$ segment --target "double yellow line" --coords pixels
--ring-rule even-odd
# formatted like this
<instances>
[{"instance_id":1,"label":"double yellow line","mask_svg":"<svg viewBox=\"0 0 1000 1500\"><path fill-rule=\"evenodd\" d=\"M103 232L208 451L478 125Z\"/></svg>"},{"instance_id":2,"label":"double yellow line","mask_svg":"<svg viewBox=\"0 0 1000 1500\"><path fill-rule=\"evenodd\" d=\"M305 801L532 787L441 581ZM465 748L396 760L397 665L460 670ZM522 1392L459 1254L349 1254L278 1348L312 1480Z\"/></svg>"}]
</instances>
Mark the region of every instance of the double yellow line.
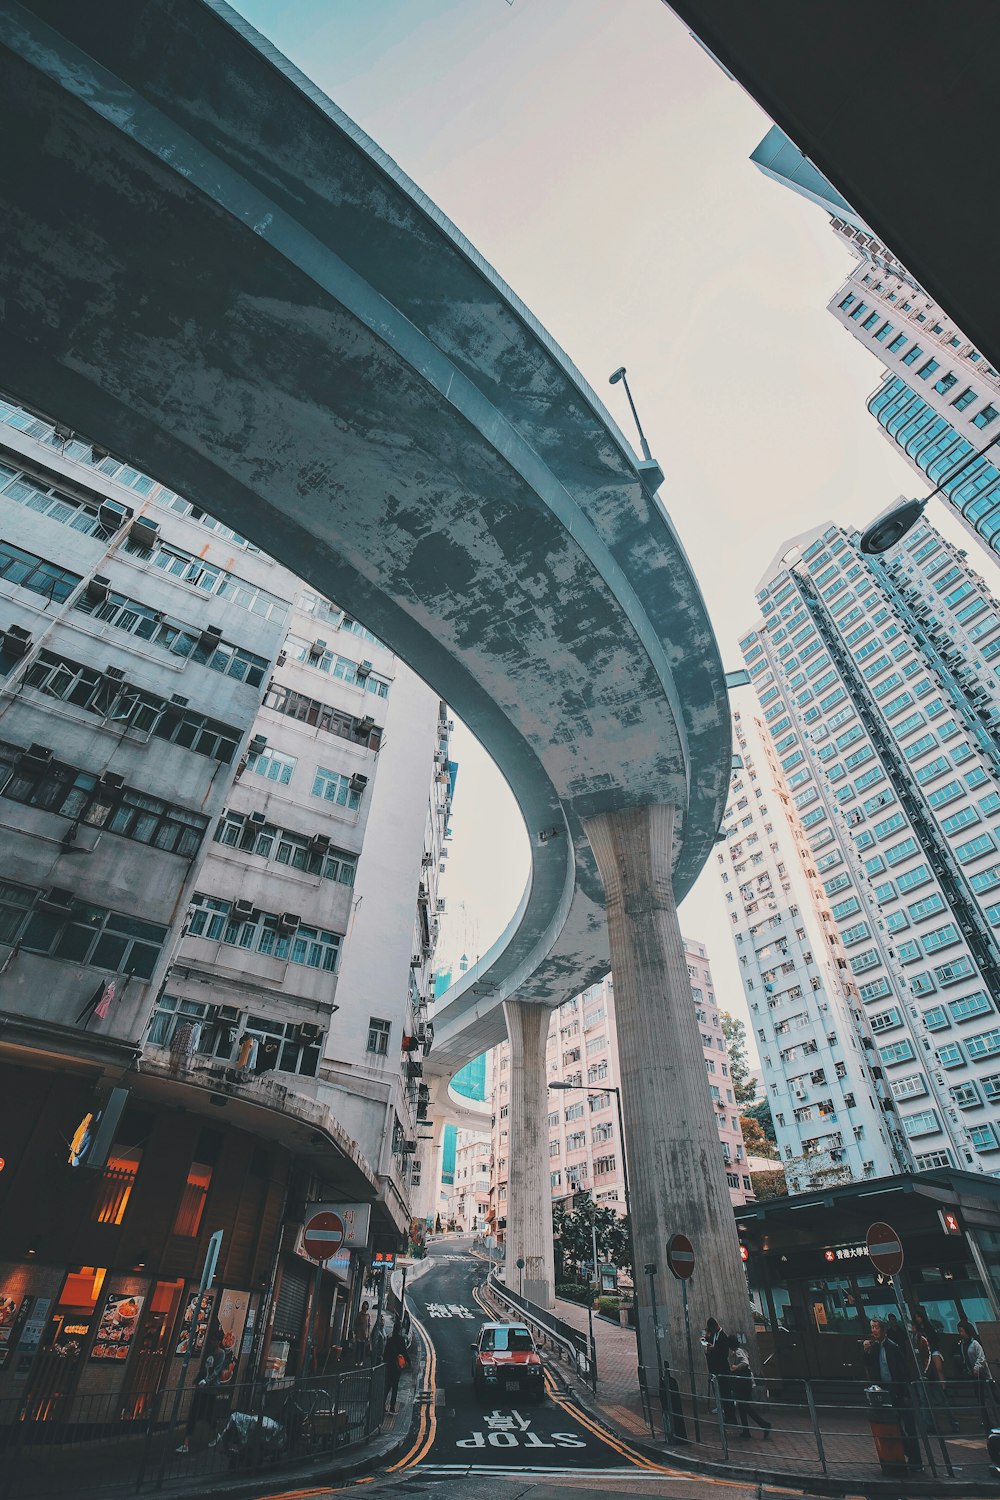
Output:
<instances>
[{"instance_id":1,"label":"double yellow line","mask_svg":"<svg viewBox=\"0 0 1000 1500\"><path fill-rule=\"evenodd\" d=\"M638 1468L664 1474L677 1475L680 1471L657 1464L598 1426L595 1421L578 1406L559 1391L550 1373L546 1368L544 1375L546 1390L549 1396L555 1403L601 1442ZM491 1319L495 1314L479 1293L478 1288L473 1288L473 1298Z\"/></svg>"},{"instance_id":2,"label":"double yellow line","mask_svg":"<svg viewBox=\"0 0 1000 1500\"><path fill-rule=\"evenodd\" d=\"M411 1313L411 1323L416 1329L421 1339L426 1357L422 1395L426 1398L421 1405L417 1437L409 1450L399 1461L387 1469L387 1474L414 1466L422 1461L435 1441L437 1424L435 1403L436 1393L436 1350L424 1327Z\"/></svg>"}]
</instances>

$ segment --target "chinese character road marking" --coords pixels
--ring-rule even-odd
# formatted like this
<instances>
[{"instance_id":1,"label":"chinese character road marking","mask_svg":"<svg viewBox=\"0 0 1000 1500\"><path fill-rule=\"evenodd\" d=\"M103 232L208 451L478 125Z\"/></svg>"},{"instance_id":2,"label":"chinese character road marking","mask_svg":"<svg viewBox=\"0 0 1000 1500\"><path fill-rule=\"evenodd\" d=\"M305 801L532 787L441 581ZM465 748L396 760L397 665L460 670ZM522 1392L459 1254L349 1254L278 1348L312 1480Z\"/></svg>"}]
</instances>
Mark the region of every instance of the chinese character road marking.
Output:
<instances>
[{"instance_id":1,"label":"chinese character road marking","mask_svg":"<svg viewBox=\"0 0 1000 1500\"><path fill-rule=\"evenodd\" d=\"M483 1448L488 1444L494 1447L516 1447L522 1445L526 1447L551 1449L560 1448L582 1448L586 1446L586 1442L569 1433L551 1433L551 1442L530 1431L530 1418L524 1417L517 1411L505 1412L495 1410L483 1419L490 1432L477 1431L467 1438L458 1440L455 1445L460 1448Z\"/></svg>"},{"instance_id":2,"label":"chinese character road marking","mask_svg":"<svg viewBox=\"0 0 1000 1500\"><path fill-rule=\"evenodd\" d=\"M495 1409L492 1414L485 1417L485 1424L492 1430L517 1430L525 1433L531 1427L530 1418L523 1417L516 1410L509 1413L505 1413Z\"/></svg>"},{"instance_id":3,"label":"chinese character road marking","mask_svg":"<svg viewBox=\"0 0 1000 1500\"><path fill-rule=\"evenodd\" d=\"M427 1313L430 1318L458 1318L468 1320L473 1320L477 1316L472 1310L457 1304L445 1304L434 1302L427 1304Z\"/></svg>"}]
</instances>

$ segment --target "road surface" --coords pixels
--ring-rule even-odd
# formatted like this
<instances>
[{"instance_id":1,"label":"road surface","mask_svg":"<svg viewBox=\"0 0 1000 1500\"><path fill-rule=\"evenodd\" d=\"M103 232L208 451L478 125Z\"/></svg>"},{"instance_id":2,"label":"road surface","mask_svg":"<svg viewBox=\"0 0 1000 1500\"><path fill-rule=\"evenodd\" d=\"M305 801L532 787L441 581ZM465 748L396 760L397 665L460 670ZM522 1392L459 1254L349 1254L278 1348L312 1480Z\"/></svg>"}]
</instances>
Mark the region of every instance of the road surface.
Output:
<instances>
[{"instance_id":1,"label":"road surface","mask_svg":"<svg viewBox=\"0 0 1000 1500\"><path fill-rule=\"evenodd\" d=\"M485 1264L470 1253L470 1240L446 1240L433 1244L407 1285L407 1304L414 1322L414 1340L423 1344L426 1362L416 1434L402 1457L382 1473L336 1486L296 1487L260 1500L320 1500L358 1488L372 1496L447 1496L447 1500L611 1500L616 1494L659 1500L773 1500L786 1500L795 1492L686 1474L658 1464L600 1426L571 1397L563 1396L550 1375L547 1399L541 1404L511 1396L512 1405L481 1402L472 1389L470 1347L482 1323L494 1317L477 1301L477 1287L485 1278Z\"/></svg>"},{"instance_id":2,"label":"road surface","mask_svg":"<svg viewBox=\"0 0 1000 1500\"><path fill-rule=\"evenodd\" d=\"M428 1360L427 1410L411 1452L401 1462L396 1472L445 1477L515 1477L571 1475L578 1480L590 1475L608 1477L610 1471L666 1472L616 1436L606 1432L547 1375L547 1397L542 1403L514 1394L483 1401L473 1393L471 1346L482 1322L495 1316L481 1304L476 1290L486 1274L484 1263L471 1255L468 1241L445 1241L431 1246L428 1258L407 1290L408 1307L416 1323L415 1336L425 1343Z\"/></svg>"}]
</instances>

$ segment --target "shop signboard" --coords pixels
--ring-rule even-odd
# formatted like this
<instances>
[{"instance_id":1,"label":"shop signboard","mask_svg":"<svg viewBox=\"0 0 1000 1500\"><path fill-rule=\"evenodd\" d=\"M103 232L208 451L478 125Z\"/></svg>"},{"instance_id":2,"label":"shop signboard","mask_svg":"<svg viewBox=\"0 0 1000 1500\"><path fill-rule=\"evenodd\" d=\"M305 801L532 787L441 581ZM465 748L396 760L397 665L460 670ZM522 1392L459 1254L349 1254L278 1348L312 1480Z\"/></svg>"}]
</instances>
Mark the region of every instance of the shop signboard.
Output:
<instances>
[{"instance_id":1,"label":"shop signboard","mask_svg":"<svg viewBox=\"0 0 1000 1500\"><path fill-rule=\"evenodd\" d=\"M344 1237L338 1249L345 1250L359 1250L367 1247L369 1235L371 1204L327 1202L308 1203L306 1216L307 1220L319 1214L327 1213L335 1215L344 1225Z\"/></svg>"},{"instance_id":2,"label":"shop signboard","mask_svg":"<svg viewBox=\"0 0 1000 1500\"><path fill-rule=\"evenodd\" d=\"M138 1325L144 1297L128 1294L109 1294L106 1299L89 1357L91 1361L108 1362L126 1360Z\"/></svg>"}]
</instances>

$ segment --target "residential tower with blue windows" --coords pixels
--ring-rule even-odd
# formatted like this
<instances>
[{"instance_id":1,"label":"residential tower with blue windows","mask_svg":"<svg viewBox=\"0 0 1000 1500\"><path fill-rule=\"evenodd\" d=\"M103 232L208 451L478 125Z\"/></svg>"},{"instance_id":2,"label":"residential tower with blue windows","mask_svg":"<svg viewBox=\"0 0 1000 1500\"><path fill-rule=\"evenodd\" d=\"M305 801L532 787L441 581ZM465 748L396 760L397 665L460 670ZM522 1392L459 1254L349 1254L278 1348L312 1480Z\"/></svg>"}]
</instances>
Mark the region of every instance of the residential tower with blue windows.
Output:
<instances>
[{"instance_id":1,"label":"residential tower with blue windows","mask_svg":"<svg viewBox=\"0 0 1000 1500\"><path fill-rule=\"evenodd\" d=\"M861 555L856 537L835 526L819 528L784 547L757 592L762 618L740 643L759 703L748 733L738 724L744 768L736 773L719 866L782 1154L792 1187L941 1166L1000 1173L1000 687L1000 605L960 551L922 521L899 548L879 559Z\"/></svg>"}]
</instances>

